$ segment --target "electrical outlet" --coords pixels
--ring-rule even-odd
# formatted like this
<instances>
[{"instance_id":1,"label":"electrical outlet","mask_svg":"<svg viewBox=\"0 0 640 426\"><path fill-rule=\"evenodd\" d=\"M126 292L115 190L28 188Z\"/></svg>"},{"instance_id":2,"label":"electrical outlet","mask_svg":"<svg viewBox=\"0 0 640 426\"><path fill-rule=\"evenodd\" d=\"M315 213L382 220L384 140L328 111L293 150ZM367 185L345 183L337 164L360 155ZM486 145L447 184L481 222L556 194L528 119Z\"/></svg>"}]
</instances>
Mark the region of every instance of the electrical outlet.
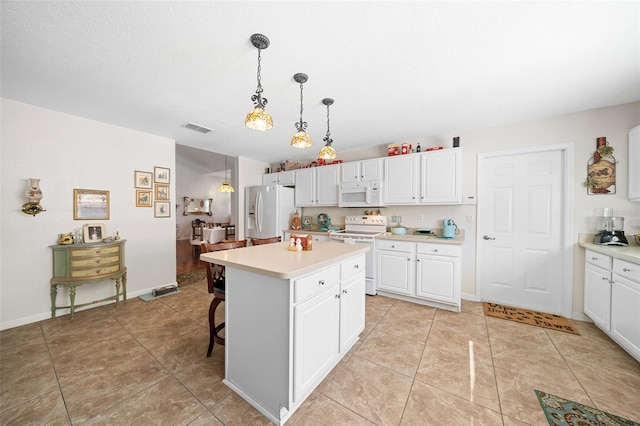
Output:
<instances>
[{"instance_id":1,"label":"electrical outlet","mask_svg":"<svg viewBox=\"0 0 640 426\"><path fill-rule=\"evenodd\" d=\"M400 217L402 216L392 216L391 221L394 223L401 223L402 218Z\"/></svg>"},{"instance_id":2,"label":"electrical outlet","mask_svg":"<svg viewBox=\"0 0 640 426\"><path fill-rule=\"evenodd\" d=\"M424 220L424 215L422 214L418 214L417 218L418 222L423 222Z\"/></svg>"},{"instance_id":3,"label":"electrical outlet","mask_svg":"<svg viewBox=\"0 0 640 426\"><path fill-rule=\"evenodd\" d=\"M467 223L471 223L469 224L473 223L474 217L473 219L473 215L469 214L468 216L467 214Z\"/></svg>"}]
</instances>

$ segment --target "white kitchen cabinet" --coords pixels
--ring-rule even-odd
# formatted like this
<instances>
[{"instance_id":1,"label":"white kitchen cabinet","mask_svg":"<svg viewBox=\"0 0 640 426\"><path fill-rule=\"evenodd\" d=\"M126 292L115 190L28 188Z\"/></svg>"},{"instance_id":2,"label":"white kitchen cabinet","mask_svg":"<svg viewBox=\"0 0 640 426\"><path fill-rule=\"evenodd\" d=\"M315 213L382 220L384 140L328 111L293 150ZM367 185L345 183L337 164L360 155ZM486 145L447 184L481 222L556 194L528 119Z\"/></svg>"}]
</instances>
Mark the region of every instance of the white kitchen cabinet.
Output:
<instances>
[{"instance_id":1,"label":"white kitchen cabinet","mask_svg":"<svg viewBox=\"0 0 640 426\"><path fill-rule=\"evenodd\" d=\"M262 181L263 185L276 184L287 186L295 186L295 170L288 170L274 173L264 174L262 177Z\"/></svg>"},{"instance_id":2,"label":"white kitchen cabinet","mask_svg":"<svg viewBox=\"0 0 640 426\"><path fill-rule=\"evenodd\" d=\"M406 295L413 295L414 274L415 244L406 242L381 240L376 242L377 270L377 289L394 293Z\"/></svg>"},{"instance_id":3,"label":"white kitchen cabinet","mask_svg":"<svg viewBox=\"0 0 640 426\"><path fill-rule=\"evenodd\" d=\"M441 150L428 152L421 154L421 159L420 204L462 204L462 181L461 177L462 157L462 152L460 148Z\"/></svg>"},{"instance_id":4,"label":"white kitchen cabinet","mask_svg":"<svg viewBox=\"0 0 640 426\"><path fill-rule=\"evenodd\" d=\"M385 205L405 205L410 204L429 205L462 204L462 193L461 189L462 179L462 148L452 148L444 150L431 151L418 154L412 154L388 157L384 159Z\"/></svg>"},{"instance_id":5,"label":"white kitchen cabinet","mask_svg":"<svg viewBox=\"0 0 640 426\"><path fill-rule=\"evenodd\" d=\"M376 159L357 161L345 163L342 163L341 172L341 183L365 181L381 181L383 176L383 162L381 158Z\"/></svg>"},{"instance_id":6,"label":"white kitchen cabinet","mask_svg":"<svg viewBox=\"0 0 640 426\"><path fill-rule=\"evenodd\" d=\"M585 254L585 276L584 299L584 312L588 317L592 319L597 326L606 331L610 331L611 307L611 257L598 253L587 250Z\"/></svg>"},{"instance_id":7,"label":"white kitchen cabinet","mask_svg":"<svg viewBox=\"0 0 640 426\"><path fill-rule=\"evenodd\" d=\"M630 201L640 201L640 126L637 126L629 132L628 163L628 197Z\"/></svg>"},{"instance_id":8,"label":"white kitchen cabinet","mask_svg":"<svg viewBox=\"0 0 640 426\"><path fill-rule=\"evenodd\" d=\"M437 301L454 305L460 306L461 294L461 246L445 245L439 244L417 243L416 270L416 292L415 296L429 300Z\"/></svg>"},{"instance_id":9,"label":"white kitchen cabinet","mask_svg":"<svg viewBox=\"0 0 640 426\"><path fill-rule=\"evenodd\" d=\"M340 175L340 164L324 166L319 167L302 169L297 170L295 186L295 205L298 207L313 206L338 206L338 191Z\"/></svg>"},{"instance_id":10,"label":"white kitchen cabinet","mask_svg":"<svg viewBox=\"0 0 640 426\"><path fill-rule=\"evenodd\" d=\"M640 264L629 262L625 260L586 249L585 254L585 274L584 311L587 316L593 320L596 325L637 360L640 361Z\"/></svg>"},{"instance_id":11,"label":"white kitchen cabinet","mask_svg":"<svg viewBox=\"0 0 640 426\"><path fill-rule=\"evenodd\" d=\"M323 284L328 287L321 293L304 302L294 306L294 401L299 401L313 389L321 380L322 376L330 367L338 356L339 352L339 336L340 318L339 301L336 297L339 283L337 282Z\"/></svg>"},{"instance_id":12,"label":"white kitchen cabinet","mask_svg":"<svg viewBox=\"0 0 640 426\"><path fill-rule=\"evenodd\" d=\"M407 155L393 156L384 159L384 202L386 205L403 204L416 204L419 202L420 190L419 186L420 182L420 155L416 154Z\"/></svg>"}]
</instances>

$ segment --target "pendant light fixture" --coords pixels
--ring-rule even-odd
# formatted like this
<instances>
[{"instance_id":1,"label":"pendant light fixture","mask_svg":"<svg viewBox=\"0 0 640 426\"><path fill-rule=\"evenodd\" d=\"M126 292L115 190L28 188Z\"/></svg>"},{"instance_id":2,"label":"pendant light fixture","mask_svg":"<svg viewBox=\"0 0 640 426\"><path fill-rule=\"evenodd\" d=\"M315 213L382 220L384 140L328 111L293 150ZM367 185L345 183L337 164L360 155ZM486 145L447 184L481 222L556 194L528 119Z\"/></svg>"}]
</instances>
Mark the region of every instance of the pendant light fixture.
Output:
<instances>
[{"instance_id":1,"label":"pendant light fixture","mask_svg":"<svg viewBox=\"0 0 640 426\"><path fill-rule=\"evenodd\" d=\"M294 80L300 84L300 121L295 124L297 131L293 137L291 141L291 146L298 148L306 148L312 146L313 142L311 136L306 133L306 129L309 123L303 121L303 83L308 82L308 76L303 73L298 73L293 76Z\"/></svg>"},{"instance_id":2,"label":"pendant light fixture","mask_svg":"<svg viewBox=\"0 0 640 426\"><path fill-rule=\"evenodd\" d=\"M334 99L330 98L324 98L322 101L323 104L327 106L327 131L326 136L322 139L325 143L324 147L320 150L319 157L324 160L332 160L336 158L337 154L335 150L331 145L333 141L331 138L330 128L329 107L334 103Z\"/></svg>"},{"instance_id":3,"label":"pendant light fixture","mask_svg":"<svg viewBox=\"0 0 640 426\"><path fill-rule=\"evenodd\" d=\"M227 155L225 155L225 180L222 185L218 187L218 191L221 192L225 192L229 193L234 192L234 188L229 184L228 179L227 159Z\"/></svg>"},{"instance_id":4,"label":"pendant light fixture","mask_svg":"<svg viewBox=\"0 0 640 426\"><path fill-rule=\"evenodd\" d=\"M252 111L247 114L245 121L246 126L252 129L261 131L270 130L273 126L273 121L271 116L265 109L266 104L268 103L267 99L262 97L261 72L261 50L265 49L269 46L270 42L268 38L261 34L253 34L250 38L251 42L258 50L257 88L255 94L250 98L254 103L254 107Z\"/></svg>"}]
</instances>

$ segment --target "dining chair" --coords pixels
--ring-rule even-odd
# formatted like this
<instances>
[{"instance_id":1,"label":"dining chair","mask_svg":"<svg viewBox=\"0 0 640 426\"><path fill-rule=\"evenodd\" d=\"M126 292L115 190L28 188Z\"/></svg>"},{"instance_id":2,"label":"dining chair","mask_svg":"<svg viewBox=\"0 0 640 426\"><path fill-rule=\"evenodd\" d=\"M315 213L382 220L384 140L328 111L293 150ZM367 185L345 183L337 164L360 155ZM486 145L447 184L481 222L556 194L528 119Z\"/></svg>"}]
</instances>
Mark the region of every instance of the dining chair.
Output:
<instances>
[{"instance_id":1,"label":"dining chair","mask_svg":"<svg viewBox=\"0 0 640 426\"><path fill-rule=\"evenodd\" d=\"M210 338L206 357L210 357L215 343L225 345L225 338L218 335L225 327L225 322L223 321L219 324L215 324L215 314L217 309L221 302L225 301L225 292L226 288L225 275L225 266L207 262L206 272L208 288L208 292L214 296L209 309L209 316ZM212 244L202 243L200 245L202 253L206 253L246 247L247 239L236 241L225 241Z\"/></svg>"},{"instance_id":2,"label":"dining chair","mask_svg":"<svg viewBox=\"0 0 640 426\"><path fill-rule=\"evenodd\" d=\"M252 238L250 239L251 243L252 246L257 245L267 244L280 242L282 241L282 237L280 236L276 236L278 237L272 237L259 239L257 238Z\"/></svg>"},{"instance_id":3,"label":"dining chair","mask_svg":"<svg viewBox=\"0 0 640 426\"><path fill-rule=\"evenodd\" d=\"M203 241L203 228L206 223L200 219L196 219L192 221L192 226L190 242L192 246L193 250L193 254L194 258L197 254L197 251L200 247L200 245Z\"/></svg>"}]
</instances>

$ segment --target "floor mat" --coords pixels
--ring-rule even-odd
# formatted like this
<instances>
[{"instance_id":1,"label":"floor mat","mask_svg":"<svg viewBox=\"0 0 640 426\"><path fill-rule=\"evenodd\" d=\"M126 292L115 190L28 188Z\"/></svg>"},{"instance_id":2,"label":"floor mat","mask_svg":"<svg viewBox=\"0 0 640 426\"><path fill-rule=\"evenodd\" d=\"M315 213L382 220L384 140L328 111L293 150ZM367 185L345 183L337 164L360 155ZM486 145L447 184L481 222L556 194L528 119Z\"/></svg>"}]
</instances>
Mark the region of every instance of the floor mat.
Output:
<instances>
[{"instance_id":1,"label":"floor mat","mask_svg":"<svg viewBox=\"0 0 640 426\"><path fill-rule=\"evenodd\" d=\"M545 328L579 335L580 334L565 317L557 315L545 313L519 308L511 307L493 303L483 302L484 312L486 316L490 316Z\"/></svg>"},{"instance_id":2,"label":"floor mat","mask_svg":"<svg viewBox=\"0 0 640 426\"><path fill-rule=\"evenodd\" d=\"M196 283L206 279L206 269L198 269L200 270L195 270L183 273L177 275L176 279L179 286L183 286Z\"/></svg>"},{"instance_id":3,"label":"floor mat","mask_svg":"<svg viewBox=\"0 0 640 426\"><path fill-rule=\"evenodd\" d=\"M604 411L537 390L535 390L536 395L548 421L550 426L572 426L576 425L593 426L640 426L638 423Z\"/></svg>"}]
</instances>

